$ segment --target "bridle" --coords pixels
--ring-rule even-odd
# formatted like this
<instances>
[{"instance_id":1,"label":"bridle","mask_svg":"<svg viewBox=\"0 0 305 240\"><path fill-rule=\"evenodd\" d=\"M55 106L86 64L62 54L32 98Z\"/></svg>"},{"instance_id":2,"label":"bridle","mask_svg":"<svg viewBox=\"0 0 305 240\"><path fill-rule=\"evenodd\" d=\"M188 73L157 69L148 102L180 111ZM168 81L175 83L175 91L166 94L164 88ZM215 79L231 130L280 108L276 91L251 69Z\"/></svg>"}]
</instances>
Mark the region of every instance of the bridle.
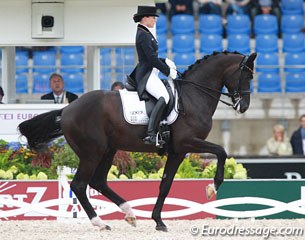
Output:
<instances>
[{"instance_id":1,"label":"bridle","mask_svg":"<svg viewBox=\"0 0 305 240\"><path fill-rule=\"evenodd\" d=\"M249 56L244 56L239 66L234 72L230 74L230 77L225 79L223 83L224 86L226 82L226 81L238 71L240 70L241 71L239 79L236 87L233 92L229 92L227 93L205 86L203 86L197 83L190 81L182 79L182 75L183 74L178 71L177 70L178 74L179 77L174 80L173 81L177 83L179 82L183 83L187 83L191 85L197 89L213 98L218 100L226 105L231 107L236 110L239 104L242 99L242 96L251 94L250 93L250 91L246 91L241 89L242 88L242 84L243 74L252 74L248 78L250 81L253 77L253 70L249 67L246 64L248 57ZM221 99L220 99L213 94L212 95L211 91L225 96L230 97L232 102L228 102ZM180 91L181 93L181 88Z\"/></svg>"},{"instance_id":2,"label":"bridle","mask_svg":"<svg viewBox=\"0 0 305 240\"><path fill-rule=\"evenodd\" d=\"M237 107L242 99L243 96L246 95L250 95L251 92L248 90L242 90L242 80L248 78L249 80L250 81L253 77L253 70L249 67L247 65L248 56L244 56L240 64L239 63L239 68L235 70L231 75L230 73L230 77L234 75L236 72L240 70L240 75L237 85L238 83L238 86L234 88L234 89L233 93L220 93L223 95L230 97L232 101L232 103L225 102L221 100L219 100L229 106L232 106L235 111ZM245 76L244 78L243 74L247 74L247 75L250 73L249 77ZM224 86L228 78L223 82L223 84Z\"/></svg>"}]
</instances>

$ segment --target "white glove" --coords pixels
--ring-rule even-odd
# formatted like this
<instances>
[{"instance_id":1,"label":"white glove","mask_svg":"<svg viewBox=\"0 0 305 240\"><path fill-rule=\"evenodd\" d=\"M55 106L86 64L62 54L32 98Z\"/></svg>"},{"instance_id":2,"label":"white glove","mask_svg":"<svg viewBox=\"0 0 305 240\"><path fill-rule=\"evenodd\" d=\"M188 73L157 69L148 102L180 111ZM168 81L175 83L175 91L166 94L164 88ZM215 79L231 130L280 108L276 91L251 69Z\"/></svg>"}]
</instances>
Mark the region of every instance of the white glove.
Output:
<instances>
[{"instance_id":1,"label":"white glove","mask_svg":"<svg viewBox=\"0 0 305 240\"><path fill-rule=\"evenodd\" d=\"M177 77L177 73L176 69L170 68L170 72L169 76L173 79L176 79Z\"/></svg>"},{"instance_id":2,"label":"white glove","mask_svg":"<svg viewBox=\"0 0 305 240\"><path fill-rule=\"evenodd\" d=\"M167 58L166 57L165 62L168 66L170 68L177 69L175 63L171 60Z\"/></svg>"}]
</instances>

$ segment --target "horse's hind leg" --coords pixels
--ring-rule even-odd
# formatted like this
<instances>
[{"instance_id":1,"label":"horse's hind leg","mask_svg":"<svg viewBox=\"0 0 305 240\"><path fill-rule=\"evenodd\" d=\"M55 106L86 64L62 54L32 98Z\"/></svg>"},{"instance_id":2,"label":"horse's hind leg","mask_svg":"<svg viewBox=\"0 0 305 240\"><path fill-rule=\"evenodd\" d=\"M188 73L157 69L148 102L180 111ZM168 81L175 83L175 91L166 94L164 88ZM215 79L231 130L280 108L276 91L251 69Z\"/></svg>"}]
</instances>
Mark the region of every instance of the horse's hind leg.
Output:
<instances>
[{"instance_id":1,"label":"horse's hind leg","mask_svg":"<svg viewBox=\"0 0 305 240\"><path fill-rule=\"evenodd\" d=\"M105 229L110 230L110 227L105 224L97 215L90 202L87 196L86 191L87 186L90 181L95 170L98 164L98 161L90 161L85 162L81 159L80 158L80 163L76 174L70 186L72 191L74 192L77 198L94 226L98 226L101 230Z\"/></svg>"},{"instance_id":2,"label":"horse's hind leg","mask_svg":"<svg viewBox=\"0 0 305 240\"><path fill-rule=\"evenodd\" d=\"M89 184L90 186L102 194L121 208L122 212L125 213L125 220L130 224L133 226L136 226L136 219L134 214L129 204L120 196L116 193L108 186L107 181L107 176L110 168L112 164L113 158L115 154L116 150L112 150L105 154L103 158L103 159L100 163L96 169L94 174Z\"/></svg>"}]
</instances>

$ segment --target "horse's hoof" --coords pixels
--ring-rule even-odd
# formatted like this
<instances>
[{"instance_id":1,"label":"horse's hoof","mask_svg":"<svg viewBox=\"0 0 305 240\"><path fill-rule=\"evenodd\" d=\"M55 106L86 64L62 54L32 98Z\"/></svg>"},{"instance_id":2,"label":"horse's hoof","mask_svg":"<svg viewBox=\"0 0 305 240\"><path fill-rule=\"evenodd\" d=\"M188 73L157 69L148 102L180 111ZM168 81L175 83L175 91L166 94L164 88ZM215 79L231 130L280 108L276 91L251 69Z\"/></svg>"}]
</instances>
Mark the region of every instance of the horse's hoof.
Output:
<instances>
[{"instance_id":1,"label":"horse's hoof","mask_svg":"<svg viewBox=\"0 0 305 240\"><path fill-rule=\"evenodd\" d=\"M155 229L158 231L168 232L167 226L163 225L157 225Z\"/></svg>"},{"instance_id":2,"label":"horse's hoof","mask_svg":"<svg viewBox=\"0 0 305 240\"><path fill-rule=\"evenodd\" d=\"M125 221L131 225L131 226L136 227L136 218L134 217L125 217Z\"/></svg>"},{"instance_id":3,"label":"horse's hoof","mask_svg":"<svg viewBox=\"0 0 305 240\"><path fill-rule=\"evenodd\" d=\"M111 229L112 228L108 225L103 226L105 227L100 228L100 231L108 230L109 232Z\"/></svg>"},{"instance_id":4,"label":"horse's hoof","mask_svg":"<svg viewBox=\"0 0 305 240\"><path fill-rule=\"evenodd\" d=\"M215 188L214 184L209 184L206 188L206 196L209 201L214 195L216 195L217 192Z\"/></svg>"}]
</instances>

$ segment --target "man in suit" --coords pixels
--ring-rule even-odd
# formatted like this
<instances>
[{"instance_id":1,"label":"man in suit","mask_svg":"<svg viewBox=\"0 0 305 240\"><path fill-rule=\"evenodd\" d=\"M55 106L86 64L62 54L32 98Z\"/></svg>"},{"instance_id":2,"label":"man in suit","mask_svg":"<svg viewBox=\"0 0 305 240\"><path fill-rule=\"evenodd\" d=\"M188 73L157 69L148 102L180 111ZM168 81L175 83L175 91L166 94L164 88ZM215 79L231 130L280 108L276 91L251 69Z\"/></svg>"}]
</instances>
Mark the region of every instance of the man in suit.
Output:
<instances>
[{"instance_id":1,"label":"man in suit","mask_svg":"<svg viewBox=\"0 0 305 240\"><path fill-rule=\"evenodd\" d=\"M52 90L53 91L49 93L42 96L41 95L41 100L54 100L54 103L60 104L63 103L70 103L78 98L79 97L75 94L64 90L64 81L61 75L56 73L53 73L50 77L50 86Z\"/></svg>"},{"instance_id":2,"label":"man in suit","mask_svg":"<svg viewBox=\"0 0 305 240\"><path fill-rule=\"evenodd\" d=\"M134 21L138 24L136 36L136 46L139 62L134 70L131 74L131 78L135 80L137 84L137 91L141 100L145 100L144 97L145 92L147 92L158 100L151 114L148 125L147 136L144 140L145 143L155 145L158 147L162 147L163 142L157 140L157 135L160 123L163 114L169 101L169 95L164 85L158 76L160 70L165 76L169 76L174 79L177 77L176 65L168 59L162 59L158 57L158 43L156 39L154 29L158 15L157 14L157 8L153 6L138 6L138 12L133 17Z\"/></svg>"},{"instance_id":3,"label":"man in suit","mask_svg":"<svg viewBox=\"0 0 305 240\"><path fill-rule=\"evenodd\" d=\"M300 118L300 127L296 130L293 133L291 137L290 142L292 146L294 156L295 155L305 155L305 114L303 114Z\"/></svg>"}]
</instances>

